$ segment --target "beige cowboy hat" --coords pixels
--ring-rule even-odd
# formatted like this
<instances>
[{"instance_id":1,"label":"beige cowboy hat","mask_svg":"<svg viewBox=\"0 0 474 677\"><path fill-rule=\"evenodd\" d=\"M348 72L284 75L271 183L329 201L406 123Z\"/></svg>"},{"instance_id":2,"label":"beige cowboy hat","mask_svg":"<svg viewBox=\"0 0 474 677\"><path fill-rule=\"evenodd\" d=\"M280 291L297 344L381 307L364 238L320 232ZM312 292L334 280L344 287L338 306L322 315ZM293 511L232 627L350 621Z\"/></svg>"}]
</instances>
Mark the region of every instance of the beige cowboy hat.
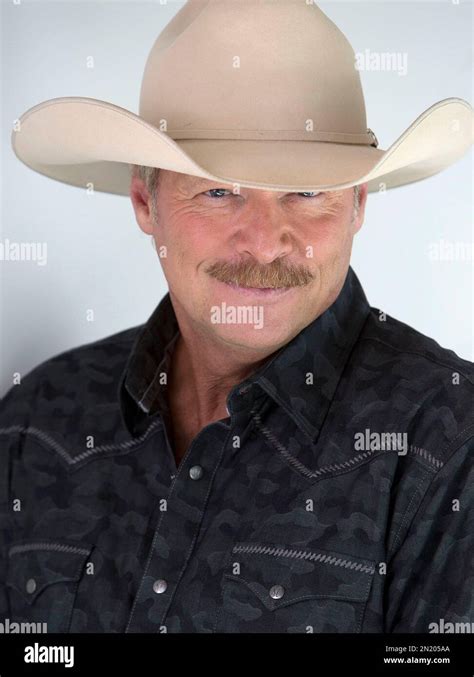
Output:
<instances>
[{"instance_id":1,"label":"beige cowboy hat","mask_svg":"<svg viewBox=\"0 0 474 677\"><path fill-rule=\"evenodd\" d=\"M47 100L29 109L15 123L11 141L17 158L36 172L68 184L114 194L129 195L131 164L157 167L250 188L284 191L336 190L367 182L371 192L411 183L436 174L459 159L469 148L473 139L473 109L467 101L456 97L439 101L423 112L387 150L379 149L375 134L367 127L365 102L353 50L343 33L311 0L189 0L159 34L147 59L142 81L138 115L110 102L84 97L64 97Z\"/></svg>"}]
</instances>

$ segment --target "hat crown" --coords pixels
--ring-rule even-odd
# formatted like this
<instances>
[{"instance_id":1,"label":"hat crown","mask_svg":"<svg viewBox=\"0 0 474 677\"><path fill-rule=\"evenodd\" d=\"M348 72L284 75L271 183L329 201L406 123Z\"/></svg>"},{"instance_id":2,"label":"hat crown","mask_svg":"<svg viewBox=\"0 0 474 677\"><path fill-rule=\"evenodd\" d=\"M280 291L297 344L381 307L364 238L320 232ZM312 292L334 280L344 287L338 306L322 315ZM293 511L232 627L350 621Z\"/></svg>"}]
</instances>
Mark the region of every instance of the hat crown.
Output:
<instances>
[{"instance_id":1,"label":"hat crown","mask_svg":"<svg viewBox=\"0 0 474 677\"><path fill-rule=\"evenodd\" d=\"M160 33L151 50L145 66L140 96L139 116L176 139L219 138L315 140L369 144L374 140L367 132L365 103L353 49L340 29L311 0L189 0Z\"/></svg>"}]
</instances>

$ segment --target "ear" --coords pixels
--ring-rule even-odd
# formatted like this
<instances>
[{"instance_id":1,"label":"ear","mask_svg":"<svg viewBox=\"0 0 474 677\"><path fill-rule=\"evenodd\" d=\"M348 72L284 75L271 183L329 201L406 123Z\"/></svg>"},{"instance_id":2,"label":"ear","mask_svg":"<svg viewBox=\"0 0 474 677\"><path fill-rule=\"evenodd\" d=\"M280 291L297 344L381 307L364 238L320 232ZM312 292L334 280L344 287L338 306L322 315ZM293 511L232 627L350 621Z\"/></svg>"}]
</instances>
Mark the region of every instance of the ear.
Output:
<instances>
[{"instance_id":1,"label":"ear","mask_svg":"<svg viewBox=\"0 0 474 677\"><path fill-rule=\"evenodd\" d=\"M136 175L132 174L130 186L130 196L135 214L136 220L140 228L145 234L152 235L153 231L153 223L151 211L151 196L144 181Z\"/></svg>"},{"instance_id":2,"label":"ear","mask_svg":"<svg viewBox=\"0 0 474 677\"><path fill-rule=\"evenodd\" d=\"M365 209L367 200L368 192L368 183L360 184L359 201L359 207L358 212L354 220L352 228L354 236L360 229L364 221L365 213Z\"/></svg>"}]
</instances>

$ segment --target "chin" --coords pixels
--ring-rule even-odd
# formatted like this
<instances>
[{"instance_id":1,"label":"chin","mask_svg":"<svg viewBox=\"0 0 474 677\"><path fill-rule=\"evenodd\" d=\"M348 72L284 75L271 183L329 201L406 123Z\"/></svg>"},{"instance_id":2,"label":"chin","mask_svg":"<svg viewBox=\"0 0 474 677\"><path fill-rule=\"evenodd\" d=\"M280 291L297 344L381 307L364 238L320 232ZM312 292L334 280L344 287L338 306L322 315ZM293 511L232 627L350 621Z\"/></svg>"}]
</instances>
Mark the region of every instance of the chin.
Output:
<instances>
[{"instance_id":1,"label":"chin","mask_svg":"<svg viewBox=\"0 0 474 677\"><path fill-rule=\"evenodd\" d=\"M288 342L292 338L292 334L288 330L288 324L281 321L273 326L266 326L265 324L260 328L258 323L254 325L211 325L211 329L218 335L221 340L233 346L269 354Z\"/></svg>"}]
</instances>

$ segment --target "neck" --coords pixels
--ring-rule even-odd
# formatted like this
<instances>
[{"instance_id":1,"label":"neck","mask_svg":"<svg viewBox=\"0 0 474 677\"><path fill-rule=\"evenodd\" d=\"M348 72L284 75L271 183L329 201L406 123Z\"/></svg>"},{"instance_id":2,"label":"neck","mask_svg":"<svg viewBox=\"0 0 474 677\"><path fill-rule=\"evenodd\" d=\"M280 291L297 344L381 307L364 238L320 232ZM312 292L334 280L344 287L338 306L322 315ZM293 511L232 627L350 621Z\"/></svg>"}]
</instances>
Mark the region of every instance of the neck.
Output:
<instances>
[{"instance_id":1,"label":"neck","mask_svg":"<svg viewBox=\"0 0 474 677\"><path fill-rule=\"evenodd\" d=\"M195 428L200 429L210 422L227 416L226 409L226 402L228 394L235 385L254 373L267 357L238 351L209 338L205 340L198 335L186 336L182 331L173 350L170 380L168 387L171 411L179 416L180 409L187 417L191 414Z\"/></svg>"},{"instance_id":2,"label":"neck","mask_svg":"<svg viewBox=\"0 0 474 677\"><path fill-rule=\"evenodd\" d=\"M226 342L192 321L176 299L172 300L180 331L171 359L171 372L169 376L168 389L170 408L173 415L179 417L180 410L189 421L189 415L193 418L194 428L198 430L206 424L227 416L226 409L226 400L231 389L253 373L273 354L274 350L263 351L251 347L232 344Z\"/></svg>"}]
</instances>

